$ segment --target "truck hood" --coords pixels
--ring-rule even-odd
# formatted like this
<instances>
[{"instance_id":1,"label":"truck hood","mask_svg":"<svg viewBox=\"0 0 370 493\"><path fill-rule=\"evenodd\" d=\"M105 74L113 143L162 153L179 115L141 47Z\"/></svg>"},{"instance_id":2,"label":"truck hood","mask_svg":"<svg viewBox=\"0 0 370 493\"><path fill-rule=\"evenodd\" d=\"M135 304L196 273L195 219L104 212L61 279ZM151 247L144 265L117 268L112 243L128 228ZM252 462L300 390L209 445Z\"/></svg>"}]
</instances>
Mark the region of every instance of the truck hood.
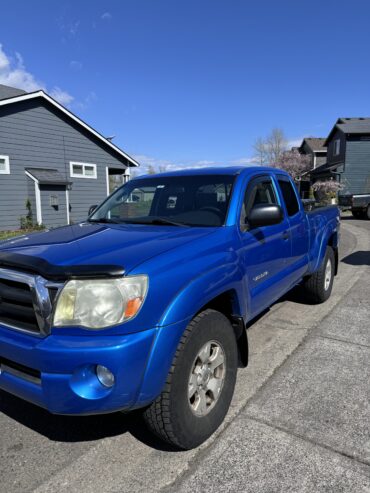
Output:
<instances>
[{"instance_id":1,"label":"truck hood","mask_svg":"<svg viewBox=\"0 0 370 493\"><path fill-rule=\"evenodd\" d=\"M92 265L97 266L119 266L127 273L137 266L155 256L202 237L213 233L217 228L187 227L143 225L125 225L80 223L75 225L59 228L45 232L19 236L0 243L0 256L8 257L14 253L18 260L25 256L29 259L33 257L57 267L84 266Z\"/></svg>"}]
</instances>

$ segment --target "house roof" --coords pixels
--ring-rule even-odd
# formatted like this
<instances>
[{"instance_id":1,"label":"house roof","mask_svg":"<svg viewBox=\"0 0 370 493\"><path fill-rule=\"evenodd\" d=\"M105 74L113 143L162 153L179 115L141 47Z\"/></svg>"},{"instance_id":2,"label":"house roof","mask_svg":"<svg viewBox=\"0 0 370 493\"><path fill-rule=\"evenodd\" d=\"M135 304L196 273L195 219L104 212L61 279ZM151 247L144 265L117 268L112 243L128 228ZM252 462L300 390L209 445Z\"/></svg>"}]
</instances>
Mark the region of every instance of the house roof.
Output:
<instances>
[{"instance_id":1,"label":"house roof","mask_svg":"<svg viewBox=\"0 0 370 493\"><path fill-rule=\"evenodd\" d=\"M308 138L304 138L301 145L299 148L301 150L305 142L312 152L326 152L327 149L325 145L325 138L310 137Z\"/></svg>"},{"instance_id":2,"label":"house roof","mask_svg":"<svg viewBox=\"0 0 370 493\"><path fill-rule=\"evenodd\" d=\"M69 117L69 118L77 123L95 137L106 145L122 158L123 157L129 162L129 166L139 166L139 163L102 135L85 122L63 106L43 91L42 90L30 93L26 93L22 92L21 94L10 97L9 96L5 99L0 99L0 107L3 106L23 101L31 100L37 98L41 98L49 103ZM19 91L19 90L13 88L14 90Z\"/></svg>"},{"instance_id":3,"label":"house roof","mask_svg":"<svg viewBox=\"0 0 370 493\"><path fill-rule=\"evenodd\" d=\"M308 172L312 176L317 176L322 174L333 173L335 174L336 170L341 164L342 163L336 163L332 164L328 163L326 163Z\"/></svg>"},{"instance_id":4,"label":"house roof","mask_svg":"<svg viewBox=\"0 0 370 493\"><path fill-rule=\"evenodd\" d=\"M370 120L366 121L358 122L354 122L336 125L336 126L345 133L355 133L353 134L362 133L370 133Z\"/></svg>"},{"instance_id":5,"label":"house roof","mask_svg":"<svg viewBox=\"0 0 370 493\"><path fill-rule=\"evenodd\" d=\"M326 146L330 140L333 134L337 129L344 133L349 134L370 134L370 118L366 117L357 117L355 118L339 118L334 126L331 131L325 142Z\"/></svg>"},{"instance_id":6,"label":"house roof","mask_svg":"<svg viewBox=\"0 0 370 493\"><path fill-rule=\"evenodd\" d=\"M26 92L20 89L19 89L1 84L0 85L0 100L5 99L24 94L26 94Z\"/></svg>"},{"instance_id":7,"label":"house roof","mask_svg":"<svg viewBox=\"0 0 370 493\"><path fill-rule=\"evenodd\" d=\"M38 182L39 185L67 185L72 182L68 180L58 170L49 168L26 168L26 170L31 177Z\"/></svg>"},{"instance_id":8,"label":"house roof","mask_svg":"<svg viewBox=\"0 0 370 493\"><path fill-rule=\"evenodd\" d=\"M346 123L365 122L367 121L368 123L370 120L370 118L368 117L339 117L336 123L339 124Z\"/></svg>"}]
</instances>

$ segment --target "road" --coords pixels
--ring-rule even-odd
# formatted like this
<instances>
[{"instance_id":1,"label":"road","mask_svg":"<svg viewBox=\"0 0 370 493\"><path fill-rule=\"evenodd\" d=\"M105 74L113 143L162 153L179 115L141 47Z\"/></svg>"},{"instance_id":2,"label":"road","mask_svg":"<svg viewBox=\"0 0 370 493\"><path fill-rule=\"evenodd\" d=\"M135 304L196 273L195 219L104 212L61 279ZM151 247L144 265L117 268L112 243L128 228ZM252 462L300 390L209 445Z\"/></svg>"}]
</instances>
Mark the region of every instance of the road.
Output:
<instances>
[{"instance_id":1,"label":"road","mask_svg":"<svg viewBox=\"0 0 370 493\"><path fill-rule=\"evenodd\" d=\"M197 450L182 452L173 451L151 437L146 431L139 414L76 418L53 416L6 393L0 392L0 461L1 492L88 492L201 491L370 491L369 380L370 339L368 329L370 222L345 218L342 222L342 240L340 274L336 280L332 296L328 302L319 306L306 305L299 287L288 294L249 328L251 355L249 368L240 370L232 406L225 422L215 435Z\"/></svg>"}]
</instances>

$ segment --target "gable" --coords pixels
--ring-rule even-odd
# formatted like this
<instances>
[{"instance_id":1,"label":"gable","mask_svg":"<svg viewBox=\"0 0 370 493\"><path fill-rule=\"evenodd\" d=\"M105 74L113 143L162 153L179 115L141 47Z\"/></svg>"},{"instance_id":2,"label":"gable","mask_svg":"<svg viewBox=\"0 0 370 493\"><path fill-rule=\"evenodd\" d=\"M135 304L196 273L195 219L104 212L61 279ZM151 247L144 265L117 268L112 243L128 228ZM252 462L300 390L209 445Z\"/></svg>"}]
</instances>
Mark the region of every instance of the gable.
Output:
<instances>
[{"instance_id":1,"label":"gable","mask_svg":"<svg viewBox=\"0 0 370 493\"><path fill-rule=\"evenodd\" d=\"M34 93L29 93L3 100L0 100L0 109L5 106L13 106L18 104L36 100L41 100L41 104L48 104L54 109L52 110L67 117L69 121L74 123L85 130L89 134L96 139L98 143L108 148L119 156L124 158L126 166L139 166L139 164L131 157L99 133L85 122L61 105L59 103L42 91L38 91Z\"/></svg>"}]
</instances>

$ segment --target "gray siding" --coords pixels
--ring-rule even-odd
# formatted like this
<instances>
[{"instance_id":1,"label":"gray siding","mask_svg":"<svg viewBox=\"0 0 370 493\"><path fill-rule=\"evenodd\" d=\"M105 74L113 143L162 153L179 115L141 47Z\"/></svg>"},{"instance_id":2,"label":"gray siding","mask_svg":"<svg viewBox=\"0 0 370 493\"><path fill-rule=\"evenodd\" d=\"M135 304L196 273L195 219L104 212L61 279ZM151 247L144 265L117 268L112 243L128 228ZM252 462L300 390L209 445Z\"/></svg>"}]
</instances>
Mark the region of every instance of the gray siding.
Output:
<instances>
[{"instance_id":1,"label":"gray siding","mask_svg":"<svg viewBox=\"0 0 370 493\"><path fill-rule=\"evenodd\" d=\"M320 166L326 163L327 161L327 157L325 152L325 155L316 155L316 167Z\"/></svg>"},{"instance_id":2,"label":"gray siding","mask_svg":"<svg viewBox=\"0 0 370 493\"><path fill-rule=\"evenodd\" d=\"M66 194L65 187L57 186L47 186L43 185L45 186L40 186L40 190L42 211L43 224L48 227L54 227L66 225L67 221ZM52 196L56 197L58 201L58 206L50 206L50 197Z\"/></svg>"},{"instance_id":3,"label":"gray siding","mask_svg":"<svg viewBox=\"0 0 370 493\"><path fill-rule=\"evenodd\" d=\"M344 171L341 176L341 182L345 188L341 193L361 194L365 193L370 194L370 141L350 140L347 143L345 164Z\"/></svg>"},{"instance_id":4,"label":"gray siding","mask_svg":"<svg viewBox=\"0 0 370 493\"><path fill-rule=\"evenodd\" d=\"M346 150L346 137L344 133L338 130L333 134L333 136L328 144L327 149L327 161L329 165L339 163L344 163ZM335 156L334 153L334 141L338 139L340 140L340 151L339 155Z\"/></svg>"},{"instance_id":5,"label":"gray siding","mask_svg":"<svg viewBox=\"0 0 370 493\"><path fill-rule=\"evenodd\" d=\"M311 167L314 167L314 154L309 146L306 141L305 141L302 146L302 154L309 156L310 160ZM321 165L326 163L327 159L325 150L324 152L316 153L316 163L315 167L317 167Z\"/></svg>"},{"instance_id":6,"label":"gray siding","mask_svg":"<svg viewBox=\"0 0 370 493\"><path fill-rule=\"evenodd\" d=\"M118 158L114 151L96 139L87 131L43 100L37 99L9 105L0 108L0 155L8 155L10 159L10 175L0 175L0 230L15 229L19 228L19 217L28 214L25 205L27 197L34 204L34 192L31 198L32 188L25 174L25 167L43 167L57 169L73 182L72 189L70 193L71 221L77 222L86 218L89 205L101 202L106 196L107 191L106 176L106 167L121 168L123 173L127 164L124 158ZM92 163L97 165L97 179L75 178L70 178L70 161ZM33 215L36 220L36 210L33 210ZM47 211L49 221L51 211ZM59 223L59 217L56 217L56 223Z\"/></svg>"}]
</instances>

